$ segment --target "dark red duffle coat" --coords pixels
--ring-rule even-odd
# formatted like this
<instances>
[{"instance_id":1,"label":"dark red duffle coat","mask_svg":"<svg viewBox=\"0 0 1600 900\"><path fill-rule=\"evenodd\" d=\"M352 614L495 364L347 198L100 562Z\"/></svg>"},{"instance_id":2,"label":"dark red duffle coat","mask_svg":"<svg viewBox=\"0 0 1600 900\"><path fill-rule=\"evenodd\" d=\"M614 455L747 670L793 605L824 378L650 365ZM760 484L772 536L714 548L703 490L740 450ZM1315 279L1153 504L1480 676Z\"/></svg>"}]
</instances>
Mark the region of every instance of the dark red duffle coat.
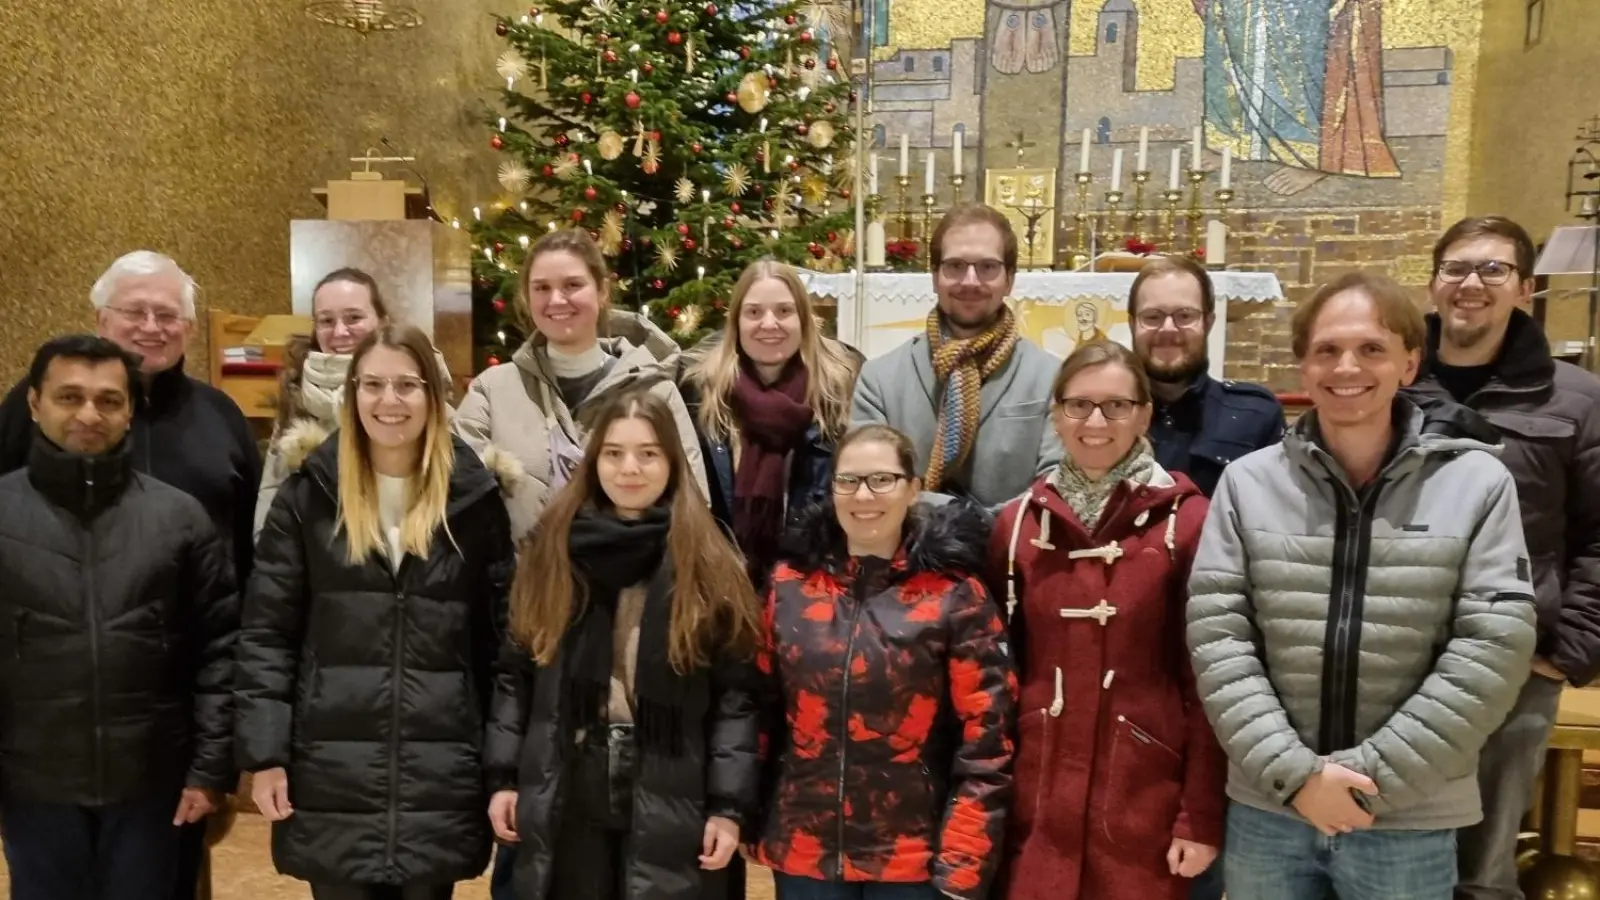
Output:
<instances>
[{"instance_id":1,"label":"dark red duffle coat","mask_svg":"<svg viewBox=\"0 0 1600 900\"><path fill-rule=\"evenodd\" d=\"M1209 504L1186 475L1157 473L1151 486L1120 485L1092 536L1062 497L1042 479L1002 511L991 539L991 559L1011 607L1012 633L1022 655L1014 804L1004 874L1006 900L1184 900L1189 881L1171 875L1165 856L1174 837L1220 847L1224 823L1226 760L1199 702L1184 634L1188 575ZM1116 611L1101 620L1083 616L1103 603ZM1072 553L1095 550L1105 554L1073 558Z\"/></svg>"}]
</instances>

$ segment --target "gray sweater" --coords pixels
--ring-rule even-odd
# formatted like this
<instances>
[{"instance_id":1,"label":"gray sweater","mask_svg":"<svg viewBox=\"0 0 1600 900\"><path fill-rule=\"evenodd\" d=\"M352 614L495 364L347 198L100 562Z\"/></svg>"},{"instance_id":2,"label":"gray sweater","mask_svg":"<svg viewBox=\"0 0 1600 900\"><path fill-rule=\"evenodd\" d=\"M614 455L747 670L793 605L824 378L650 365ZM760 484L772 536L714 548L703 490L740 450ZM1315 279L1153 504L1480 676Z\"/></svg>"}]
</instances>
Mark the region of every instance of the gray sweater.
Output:
<instances>
[{"instance_id":1,"label":"gray sweater","mask_svg":"<svg viewBox=\"0 0 1600 900\"><path fill-rule=\"evenodd\" d=\"M1532 591L1514 483L1483 438L1483 422L1461 417L1457 407L1430 418L1406 399L1394 401L1399 444L1371 486L1356 492L1319 440L1314 411L1301 418L1281 445L1257 451L1228 466L1210 509L1191 575L1187 635L1206 712L1230 760L1228 791L1233 801L1292 816L1291 800L1309 777L1330 760L1374 779L1380 793L1372 803L1377 829L1441 829L1467 826L1482 819L1476 774L1480 746L1504 719L1529 671L1534 642Z\"/></svg>"}]
</instances>

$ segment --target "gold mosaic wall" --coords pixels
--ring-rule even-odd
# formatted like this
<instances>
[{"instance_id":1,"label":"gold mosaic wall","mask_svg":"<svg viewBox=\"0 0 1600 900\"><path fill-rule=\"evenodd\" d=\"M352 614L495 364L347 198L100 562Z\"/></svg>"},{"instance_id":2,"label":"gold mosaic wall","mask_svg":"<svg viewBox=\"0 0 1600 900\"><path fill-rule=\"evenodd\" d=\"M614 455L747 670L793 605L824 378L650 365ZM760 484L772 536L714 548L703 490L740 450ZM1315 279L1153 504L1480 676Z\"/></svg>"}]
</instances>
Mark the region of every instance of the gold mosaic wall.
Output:
<instances>
[{"instance_id":1,"label":"gold mosaic wall","mask_svg":"<svg viewBox=\"0 0 1600 900\"><path fill-rule=\"evenodd\" d=\"M109 261L128 250L147 246L174 255L201 285L202 327L204 308L259 315L289 309L288 222L325 215L309 190L331 178L348 177L350 156L359 156L382 136L413 152L445 218L493 195L495 158L472 104L492 98L494 58L501 51L489 14L515 8L502 0L454 0L420 5L436 16L414 31L366 37L306 20L297 0L67 3L56 0L4 0L0 10L0 206L0 299L0 380L19 377L35 346L52 334L91 327L87 290ZM190 355L190 371L204 372L203 326Z\"/></svg>"},{"instance_id":2,"label":"gold mosaic wall","mask_svg":"<svg viewBox=\"0 0 1600 900\"><path fill-rule=\"evenodd\" d=\"M1526 226L1536 241L1543 241L1555 225L1577 223L1563 204L1568 159L1576 148L1574 138L1581 124L1600 113L1600 96L1592 88L1595 71L1600 71L1600 14L1593 0L1544 0L1544 20L1540 39L1531 45L1525 44L1527 0L1484 0L1484 27L1469 180L1469 208L1472 213L1496 213L1509 216ZM1587 334L1587 302L1569 295L1552 301L1547 310L1547 329L1553 341L1580 340ZM1576 286L1562 281L1551 286L1558 291Z\"/></svg>"}]
</instances>

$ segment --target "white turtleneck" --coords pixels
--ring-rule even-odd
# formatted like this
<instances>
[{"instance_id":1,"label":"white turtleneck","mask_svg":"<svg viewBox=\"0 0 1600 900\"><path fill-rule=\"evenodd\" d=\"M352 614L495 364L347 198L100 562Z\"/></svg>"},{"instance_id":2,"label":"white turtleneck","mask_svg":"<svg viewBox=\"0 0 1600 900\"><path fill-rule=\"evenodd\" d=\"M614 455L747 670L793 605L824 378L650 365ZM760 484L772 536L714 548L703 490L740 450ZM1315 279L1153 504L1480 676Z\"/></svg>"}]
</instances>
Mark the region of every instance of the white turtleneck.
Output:
<instances>
[{"instance_id":1,"label":"white turtleneck","mask_svg":"<svg viewBox=\"0 0 1600 900\"><path fill-rule=\"evenodd\" d=\"M401 545L401 526L406 510L408 478L374 473L377 481L380 526L387 539L392 569L397 571L403 556Z\"/></svg>"},{"instance_id":2,"label":"white turtleneck","mask_svg":"<svg viewBox=\"0 0 1600 900\"><path fill-rule=\"evenodd\" d=\"M576 353L569 353L549 344L546 349L552 375L558 378L580 378L590 374L604 366L609 357L597 342L586 350Z\"/></svg>"}]
</instances>

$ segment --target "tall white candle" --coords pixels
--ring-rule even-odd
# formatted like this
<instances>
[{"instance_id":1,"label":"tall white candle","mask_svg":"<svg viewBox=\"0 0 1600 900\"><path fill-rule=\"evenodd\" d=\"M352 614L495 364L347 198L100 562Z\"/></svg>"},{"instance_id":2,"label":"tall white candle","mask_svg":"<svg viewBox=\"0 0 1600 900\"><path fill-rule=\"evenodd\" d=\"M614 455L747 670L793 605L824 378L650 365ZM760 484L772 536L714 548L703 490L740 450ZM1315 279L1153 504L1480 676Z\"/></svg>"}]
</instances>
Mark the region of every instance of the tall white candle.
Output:
<instances>
[{"instance_id":1,"label":"tall white candle","mask_svg":"<svg viewBox=\"0 0 1600 900\"><path fill-rule=\"evenodd\" d=\"M904 177L909 176L909 150L908 137L905 133L900 136L900 155L899 176Z\"/></svg>"},{"instance_id":2,"label":"tall white candle","mask_svg":"<svg viewBox=\"0 0 1600 900\"><path fill-rule=\"evenodd\" d=\"M1114 150L1110 190L1115 191L1119 191L1121 178L1123 157L1123 150L1119 148Z\"/></svg>"},{"instance_id":3,"label":"tall white candle","mask_svg":"<svg viewBox=\"0 0 1600 900\"><path fill-rule=\"evenodd\" d=\"M1088 172L1090 169L1090 152L1091 130L1085 127L1082 131L1080 154L1079 172Z\"/></svg>"},{"instance_id":4,"label":"tall white candle","mask_svg":"<svg viewBox=\"0 0 1600 900\"><path fill-rule=\"evenodd\" d=\"M1174 190L1179 190L1181 182L1181 172L1182 152L1181 148L1174 148L1171 153L1171 163L1169 177L1169 189Z\"/></svg>"},{"instance_id":5,"label":"tall white candle","mask_svg":"<svg viewBox=\"0 0 1600 900\"><path fill-rule=\"evenodd\" d=\"M953 164L954 174L959 174L963 172L963 133L958 130L954 132L953 149Z\"/></svg>"},{"instance_id":6,"label":"tall white candle","mask_svg":"<svg viewBox=\"0 0 1600 900\"><path fill-rule=\"evenodd\" d=\"M1225 190L1231 188L1231 170L1232 154L1231 145L1224 146L1221 167L1221 188Z\"/></svg>"},{"instance_id":7,"label":"tall white candle","mask_svg":"<svg viewBox=\"0 0 1600 900\"><path fill-rule=\"evenodd\" d=\"M1138 149L1137 166L1136 171L1141 172L1148 172L1148 156L1149 128L1143 125L1140 130L1140 137Z\"/></svg>"},{"instance_id":8,"label":"tall white candle","mask_svg":"<svg viewBox=\"0 0 1600 900\"><path fill-rule=\"evenodd\" d=\"M1191 156L1192 164L1195 168L1199 168L1201 161L1201 156L1203 148L1203 130L1201 126L1195 126L1193 130L1192 151Z\"/></svg>"},{"instance_id":9,"label":"tall white candle","mask_svg":"<svg viewBox=\"0 0 1600 900\"><path fill-rule=\"evenodd\" d=\"M869 167L868 171L869 183L868 189L869 195L875 196L879 194L879 159L878 154L874 153L869 154Z\"/></svg>"},{"instance_id":10,"label":"tall white candle","mask_svg":"<svg viewBox=\"0 0 1600 900\"><path fill-rule=\"evenodd\" d=\"M935 157L931 150L925 155L925 194L930 195L934 194L935 175Z\"/></svg>"}]
</instances>

